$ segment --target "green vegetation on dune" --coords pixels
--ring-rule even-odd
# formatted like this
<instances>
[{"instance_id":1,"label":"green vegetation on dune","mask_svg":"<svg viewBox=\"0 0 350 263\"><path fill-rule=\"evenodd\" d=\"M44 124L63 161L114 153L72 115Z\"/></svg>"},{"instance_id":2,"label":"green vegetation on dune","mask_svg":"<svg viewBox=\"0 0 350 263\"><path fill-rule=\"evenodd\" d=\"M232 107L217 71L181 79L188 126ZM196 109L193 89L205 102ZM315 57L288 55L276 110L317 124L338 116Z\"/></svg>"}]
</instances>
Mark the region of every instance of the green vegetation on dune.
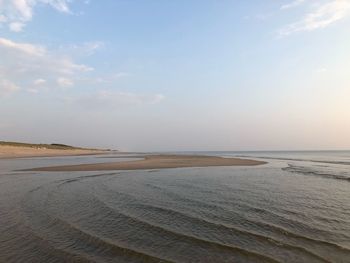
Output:
<instances>
[{"instance_id":1,"label":"green vegetation on dune","mask_svg":"<svg viewBox=\"0 0 350 263\"><path fill-rule=\"evenodd\" d=\"M51 144L33 144L29 143L13 142L0 141L0 146L10 146L19 147L38 148L54 149L67 150L77 149L82 150L96 150L98 149L93 149L77 147L67 145L63 144L59 144L55 143Z\"/></svg>"}]
</instances>

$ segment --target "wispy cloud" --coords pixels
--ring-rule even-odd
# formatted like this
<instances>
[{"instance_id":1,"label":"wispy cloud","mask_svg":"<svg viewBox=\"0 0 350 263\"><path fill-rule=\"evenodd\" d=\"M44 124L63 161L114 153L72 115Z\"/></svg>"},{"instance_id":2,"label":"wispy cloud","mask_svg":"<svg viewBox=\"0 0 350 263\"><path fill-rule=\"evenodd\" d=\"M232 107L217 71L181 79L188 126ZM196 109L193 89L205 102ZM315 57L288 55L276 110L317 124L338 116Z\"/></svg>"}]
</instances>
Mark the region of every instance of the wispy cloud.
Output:
<instances>
[{"instance_id":1,"label":"wispy cloud","mask_svg":"<svg viewBox=\"0 0 350 263\"><path fill-rule=\"evenodd\" d=\"M283 36L289 35L296 32L305 31L311 31L327 27L341 20L350 15L350 0L330 0L325 2L323 1L314 2L311 7L311 11L304 15L302 19L296 22L290 24L280 30L279 34ZM283 6L282 5L281 9L287 9L302 4L307 2L305 1L295 1Z\"/></svg>"},{"instance_id":2,"label":"wispy cloud","mask_svg":"<svg viewBox=\"0 0 350 263\"><path fill-rule=\"evenodd\" d=\"M32 92L37 92L40 90L37 88L46 85L52 87L69 87L74 85L72 78L81 76L81 75L93 70L93 68L86 65L77 63L69 56L53 50L49 50L44 46L27 43L16 42L9 39L0 38L0 55L1 59L0 64L0 79L5 80L2 86L9 90L10 84L11 83L17 87L26 87Z\"/></svg>"},{"instance_id":3,"label":"wispy cloud","mask_svg":"<svg viewBox=\"0 0 350 263\"><path fill-rule=\"evenodd\" d=\"M21 32L25 26L28 22L32 20L34 14L33 10L36 6L40 4L44 4L50 6L59 12L68 14L71 13L69 6L69 3L73 1L70 0L0 0L0 23L4 23L8 25L9 29L15 32Z\"/></svg>"},{"instance_id":4,"label":"wispy cloud","mask_svg":"<svg viewBox=\"0 0 350 263\"><path fill-rule=\"evenodd\" d=\"M44 79L36 79L33 84L36 86L41 86L46 84L46 80Z\"/></svg>"},{"instance_id":5,"label":"wispy cloud","mask_svg":"<svg viewBox=\"0 0 350 263\"><path fill-rule=\"evenodd\" d=\"M300 5L304 3L306 1L304 0L296 0L294 1L293 1L289 3L282 5L280 9L283 10L292 8Z\"/></svg>"},{"instance_id":6,"label":"wispy cloud","mask_svg":"<svg viewBox=\"0 0 350 263\"><path fill-rule=\"evenodd\" d=\"M34 94L42 92L49 92L53 89L62 92L69 92L69 88L79 85L88 86L96 91L79 93L70 99L71 102L80 106L97 110L104 109L111 109L129 106L145 104L154 104L163 100L164 96L160 94L143 94L117 91L110 87L122 78L130 76L128 72L117 72L102 77L95 73L91 74L89 73L95 69L87 65L77 63L73 53L79 58L82 54L89 55L101 46L100 42L95 42L72 45L68 47L66 53L63 52L64 48L50 49L44 46L30 43L18 42L5 38L0 38L0 98L7 98L19 92L28 92Z\"/></svg>"},{"instance_id":7,"label":"wispy cloud","mask_svg":"<svg viewBox=\"0 0 350 263\"><path fill-rule=\"evenodd\" d=\"M95 92L84 94L78 98L72 98L68 100L74 104L79 105L85 108L93 110L98 110L118 108L128 106L147 104L155 104L161 102L165 97L161 94L141 94L128 92L124 92L111 90L100 90Z\"/></svg>"},{"instance_id":8,"label":"wispy cloud","mask_svg":"<svg viewBox=\"0 0 350 263\"><path fill-rule=\"evenodd\" d=\"M319 74L327 72L327 68L323 67L321 67L316 69L315 68L314 72Z\"/></svg>"},{"instance_id":9,"label":"wispy cloud","mask_svg":"<svg viewBox=\"0 0 350 263\"><path fill-rule=\"evenodd\" d=\"M39 45L35 45L26 43L18 43L8 39L2 38L0 38L0 47L9 51L13 51L23 53L30 56L44 56L46 53L46 49Z\"/></svg>"},{"instance_id":10,"label":"wispy cloud","mask_svg":"<svg viewBox=\"0 0 350 263\"><path fill-rule=\"evenodd\" d=\"M90 42L85 42L81 44L77 44L63 45L59 48L59 52L63 54L68 54L73 55L76 57L82 56L82 57L86 56L90 56L94 54L105 46L105 43L102 41L92 41Z\"/></svg>"},{"instance_id":11,"label":"wispy cloud","mask_svg":"<svg viewBox=\"0 0 350 263\"><path fill-rule=\"evenodd\" d=\"M25 26L27 24L25 24L21 22L14 22L9 24L9 29L14 32L21 32Z\"/></svg>"},{"instance_id":12,"label":"wispy cloud","mask_svg":"<svg viewBox=\"0 0 350 263\"><path fill-rule=\"evenodd\" d=\"M125 72L119 72L115 73L107 74L107 75L92 79L86 79L85 81L92 83L97 83L112 84L119 80L123 78L131 77L132 75L132 74Z\"/></svg>"},{"instance_id":13,"label":"wispy cloud","mask_svg":"<svg viewBox=\"0 0 350 263\"><path fill-rule=\"evenodd\" d=\"M0 97L5 97L10 95L16 92L20 89L17 85L8 80L4 79L0 80Z\"/></svg>"},{"instance_id":14,"label":"wispy cloud","mask_svg":"<svg viewBox=\"0 0 350 263\"><path fill-rule=\"evenodd\" d=\"M31 93L37 93L41 91L42 90L48 88L46 87L47 81L44 79L40 78L35 80L34 80L30 86L28 87L27 91Z\"/></svg>"},{"instance_id":15,"label":"wispy cloud","mask_svg":"<svg viewBox=\"0 0 350 263\"><path fill-rule=\"evenodd\" d=\"M65 88L71 87L75 85L74 84L73 80L72 80L68 78L61 77L57 79L57 83L60 87Z\"/></svg>"}]
</instances>

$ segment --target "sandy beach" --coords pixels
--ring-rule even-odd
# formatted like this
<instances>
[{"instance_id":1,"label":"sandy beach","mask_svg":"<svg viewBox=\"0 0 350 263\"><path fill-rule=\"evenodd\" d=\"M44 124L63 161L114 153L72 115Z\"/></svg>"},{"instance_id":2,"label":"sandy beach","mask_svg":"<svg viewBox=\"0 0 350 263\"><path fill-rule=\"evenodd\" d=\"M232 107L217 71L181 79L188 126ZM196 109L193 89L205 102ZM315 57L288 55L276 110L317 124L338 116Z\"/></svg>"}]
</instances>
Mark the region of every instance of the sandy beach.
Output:
<instances>
[{"instance_id":1,"label":"sandy beach","mask_svg":"<svg viewBox=\"0 0 350 263\"><path fill-rule=\"evenodd\" d=\"M117 170L130 170L153 169L175 168L194 167L228 166L252 166L265 164L265 162L253 160L233 158L227 158L210 156L188 155L149 155L144 157L144 159L131 161L90 164L70 165L62 166L46 167L34 168L27 171L90 171Z\"/></svg>"},{"instance_id":2,"label":"sandy beach","mask_svg":"<svg viewBox=\"0 0 350 263\"><path fill-rule=\"evenodd\" d=\"M33 157L47 157L62 156L85 155L100 154L106 152L102 150L79 149L74 148L70 149L51 149L45 148L25 147L1 145L0 146L0 159L16 158Z\"/></svg>"}]
</instances>

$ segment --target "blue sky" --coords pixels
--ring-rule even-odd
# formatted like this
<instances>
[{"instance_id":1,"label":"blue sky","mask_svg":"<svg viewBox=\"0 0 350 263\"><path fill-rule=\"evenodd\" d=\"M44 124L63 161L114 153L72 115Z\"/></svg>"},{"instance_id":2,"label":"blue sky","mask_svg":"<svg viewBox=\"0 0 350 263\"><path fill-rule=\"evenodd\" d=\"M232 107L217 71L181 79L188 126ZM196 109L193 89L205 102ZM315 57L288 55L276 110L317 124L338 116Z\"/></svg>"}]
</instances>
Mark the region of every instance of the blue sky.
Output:
<instances>
[{"instance_id":1,"label":"blue sky","mask_svg":"<svg viewBox=\"0 0 350 263\"><path fill-rule=\"evenodd\" d=\"M116 148L126 150L249 150L350 149L350 26L350 0L222 1L165 1L89 0L0 0L0 139L36 142L57 142L87 146Z\"/></svg>"}]
</instances>

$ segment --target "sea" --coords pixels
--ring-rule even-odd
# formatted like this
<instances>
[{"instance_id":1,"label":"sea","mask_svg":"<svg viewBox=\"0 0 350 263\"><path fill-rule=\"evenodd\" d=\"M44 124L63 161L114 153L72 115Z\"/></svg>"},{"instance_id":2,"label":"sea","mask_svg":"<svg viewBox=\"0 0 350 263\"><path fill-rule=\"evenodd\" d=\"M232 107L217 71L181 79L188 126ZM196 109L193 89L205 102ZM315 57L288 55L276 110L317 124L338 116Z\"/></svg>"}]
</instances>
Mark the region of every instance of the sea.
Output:
<instances>
[{"instance_id":1,"label":"sea","mask_svg":"<svg viewBox=\"0 0 350 263\"><path fill-rule=\"evenodd\" d=\"M103 162L111 162L111 155L38 158L0 159L0 262L34 262L246 262L343 262L350 263L350 151L326 151L276 152L207 152L183 153L231 157L249 158L266 161L265 165L251 166L161 169L130 171L73 172L24 172L19 170L36 167ZM136 155L118 153L114 161L136 160Z\"/></svg>"}]
</instances>

